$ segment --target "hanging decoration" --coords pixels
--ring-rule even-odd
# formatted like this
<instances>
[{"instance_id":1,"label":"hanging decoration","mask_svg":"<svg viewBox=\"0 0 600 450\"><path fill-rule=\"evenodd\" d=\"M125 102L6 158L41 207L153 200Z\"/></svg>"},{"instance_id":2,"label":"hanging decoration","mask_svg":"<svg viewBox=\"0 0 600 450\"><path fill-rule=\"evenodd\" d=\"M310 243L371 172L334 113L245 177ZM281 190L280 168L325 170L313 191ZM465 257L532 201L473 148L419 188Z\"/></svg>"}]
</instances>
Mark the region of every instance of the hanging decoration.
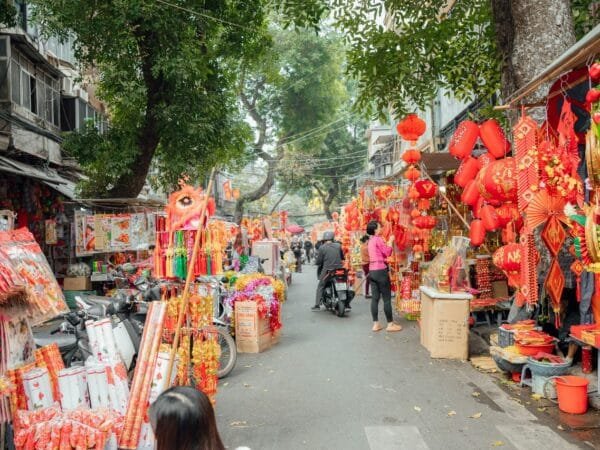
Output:
<instances>
[{"instance_id":1,"label":"hanging decoration","mask_svg":"<svg viewBox=\"0 0 600 450\"><path fill-rule=\"evenodd\" d=\"M466 120L459 124L449 143L449 151L451 155L459 159L464 159L471 155L474 148L480 132L479 127L474 121Z\"/></svg>"},{"instance_id":2,"label":"hanging decoration","mask_svg":"<svg viewBox=\"0 0 600 450\"><path fill-rule=\"evenodd\" d=\"M510 143L506 138L504 132L497 121L494 119L489 119L482 123L479 127L480 138L490 154L496 158L502 158L510 152Z\"/></svg>"},{"instance_id":3,"label":"hanging decoration","mask_svg":"<svg viewBox=\"0 0 600 450\"><path fill-rule=\"evenodd\" d=\"M396 128L398 133L404 140L409 142L413 145L415 145L420 136L425 132L426 128L426 123L415 114L409 114L402 120L397 124Z\"/></svg>"},{"instance_id":4,"label":"hanging decoration","mask_svg":"<svg viewBox=\"0 0 600 450\"><path fill-rule=\"evenodd\" d=\"M520 119L513 129L513 134L515 142L515 160L517 172L518 198L518 207L523 212L532 199L535 193L539 188L539 174L537 152L537 142L538 130L537 123L530 117L526 115L522 115Z\"/></svg>"}]
</instances>

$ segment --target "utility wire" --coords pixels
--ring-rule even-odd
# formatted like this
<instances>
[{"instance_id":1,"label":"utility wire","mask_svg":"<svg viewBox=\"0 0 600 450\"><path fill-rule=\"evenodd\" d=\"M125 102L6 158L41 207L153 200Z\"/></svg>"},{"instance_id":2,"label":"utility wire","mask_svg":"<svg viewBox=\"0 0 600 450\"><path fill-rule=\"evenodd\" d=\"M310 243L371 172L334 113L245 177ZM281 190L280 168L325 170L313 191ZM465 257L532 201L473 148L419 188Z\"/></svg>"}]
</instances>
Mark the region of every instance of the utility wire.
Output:
<instances>
[{"instance_id":1,"label":"utility wire","mask_svg":"<svg viewBox=\"0 0 600 450\"><path fill-rule=\"evenodd\" d=\"M168 2L164 0L155 0L158 2L171 7L177 9L193 14L203 17L210 20L224 24L254 32L260 33L261 31L255 28L247 27L243 25L227 21L195 10Z\"/></svg>"}]
</instances>

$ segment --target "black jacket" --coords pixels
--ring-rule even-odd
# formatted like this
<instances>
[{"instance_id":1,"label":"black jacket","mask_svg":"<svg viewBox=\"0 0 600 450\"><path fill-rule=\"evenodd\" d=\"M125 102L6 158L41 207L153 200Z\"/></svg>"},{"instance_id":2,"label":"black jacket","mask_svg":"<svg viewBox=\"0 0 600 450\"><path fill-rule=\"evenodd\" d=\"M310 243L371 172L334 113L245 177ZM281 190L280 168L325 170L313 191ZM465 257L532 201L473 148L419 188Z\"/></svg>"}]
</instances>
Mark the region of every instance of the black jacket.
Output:
<instances>
[{"instance_id":1,"label":"black jacket","mask_svg":"<svg viewBox=\"0 0 600 450\"><path fill-rule=\"evenodd\" d=\"M319 248L316 259L318 277L320 277L322 272L331 270L343 267L344 255L340 244L336 242L327 242L322 245Z\"/></svg>"}]
</instances>

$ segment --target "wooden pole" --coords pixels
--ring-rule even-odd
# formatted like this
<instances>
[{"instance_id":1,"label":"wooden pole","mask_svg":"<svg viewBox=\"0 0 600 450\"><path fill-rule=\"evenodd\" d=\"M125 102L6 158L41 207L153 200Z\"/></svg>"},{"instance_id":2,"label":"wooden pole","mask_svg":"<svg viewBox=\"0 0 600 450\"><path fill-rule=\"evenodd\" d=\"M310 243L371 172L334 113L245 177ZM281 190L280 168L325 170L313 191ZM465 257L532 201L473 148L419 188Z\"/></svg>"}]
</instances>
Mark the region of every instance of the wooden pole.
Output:
<instances>
[{"instance_id":1,"label":"wooden pole","mask_svg":"<svg viewBox=\"0 0 600 450\"><path fill-rule=\"evenodd\" d=\"M164 382L164 389L167 389L172 376L173 367L185 314L188 308L189 302L189 298L190 286L194 277L194 270L200 246L200 239L204 226L205 218L214 180L215 168L212 168L207 189L205 193L205 198L201 207L200 214L200 218L194 243L191 259L188 263L188 270L178 317L178 321L175 329L175 333L169 359L167 370L167 375Z\"/></svg>"}]
</instances>

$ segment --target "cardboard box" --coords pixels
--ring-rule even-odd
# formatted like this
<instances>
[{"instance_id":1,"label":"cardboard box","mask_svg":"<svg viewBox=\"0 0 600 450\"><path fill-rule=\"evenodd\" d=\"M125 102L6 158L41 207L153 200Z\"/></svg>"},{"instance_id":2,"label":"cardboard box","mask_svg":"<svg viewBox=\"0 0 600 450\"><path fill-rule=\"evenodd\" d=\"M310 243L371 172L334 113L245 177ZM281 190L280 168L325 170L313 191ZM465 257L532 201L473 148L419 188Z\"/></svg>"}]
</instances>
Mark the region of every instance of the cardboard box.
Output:
<instances>
[{"instance_id":1,"label":"cardboard box","mask_svg":"<svg viewBox=\"0 0 600 450\"><path fill-rule=\"evenodd\" d=\"M251 301L247 302L238 302L235 303L235 330L237 351L241 353L260 353L270 348L273 342L272 334L268 318L260 318L258 314L256 302Z\"/></svg>"},{"instance_id":2,"label":"cardboard box","mask_svg":"<svg viewBox=\"0 0 600 450\"><path fill-rule=\"evenodd\" d=\"M280 269L280 263L279 240L262 240L260 241L255 241L252 246L252 256L267 260L262 264L265 275L278 276Z\"/></svg>"},{"instance_id":3,"label":"cardboard box","mask_svg":"<svg viewBox=\"0 0 600 450\"><path fill-rule=\"evenodd\" d=\"M468 341L469 333L468 320L470 312L470 295L438 293L426 288L421 288L421 324L420 335L422 345L428 349L432 358L440 358L468 360Z\"/></svg>"},{"instance_id":4,"label":"cardboard box","mask_svg":"<svg viewBox=\"0 0 600 450\"><path fill-rule=\"evenodd\" d=\"M63 281L63 290L70 291L82 291L91 290L91 280L87 277L66 277Z\"/></svg>"}]
</instances>

